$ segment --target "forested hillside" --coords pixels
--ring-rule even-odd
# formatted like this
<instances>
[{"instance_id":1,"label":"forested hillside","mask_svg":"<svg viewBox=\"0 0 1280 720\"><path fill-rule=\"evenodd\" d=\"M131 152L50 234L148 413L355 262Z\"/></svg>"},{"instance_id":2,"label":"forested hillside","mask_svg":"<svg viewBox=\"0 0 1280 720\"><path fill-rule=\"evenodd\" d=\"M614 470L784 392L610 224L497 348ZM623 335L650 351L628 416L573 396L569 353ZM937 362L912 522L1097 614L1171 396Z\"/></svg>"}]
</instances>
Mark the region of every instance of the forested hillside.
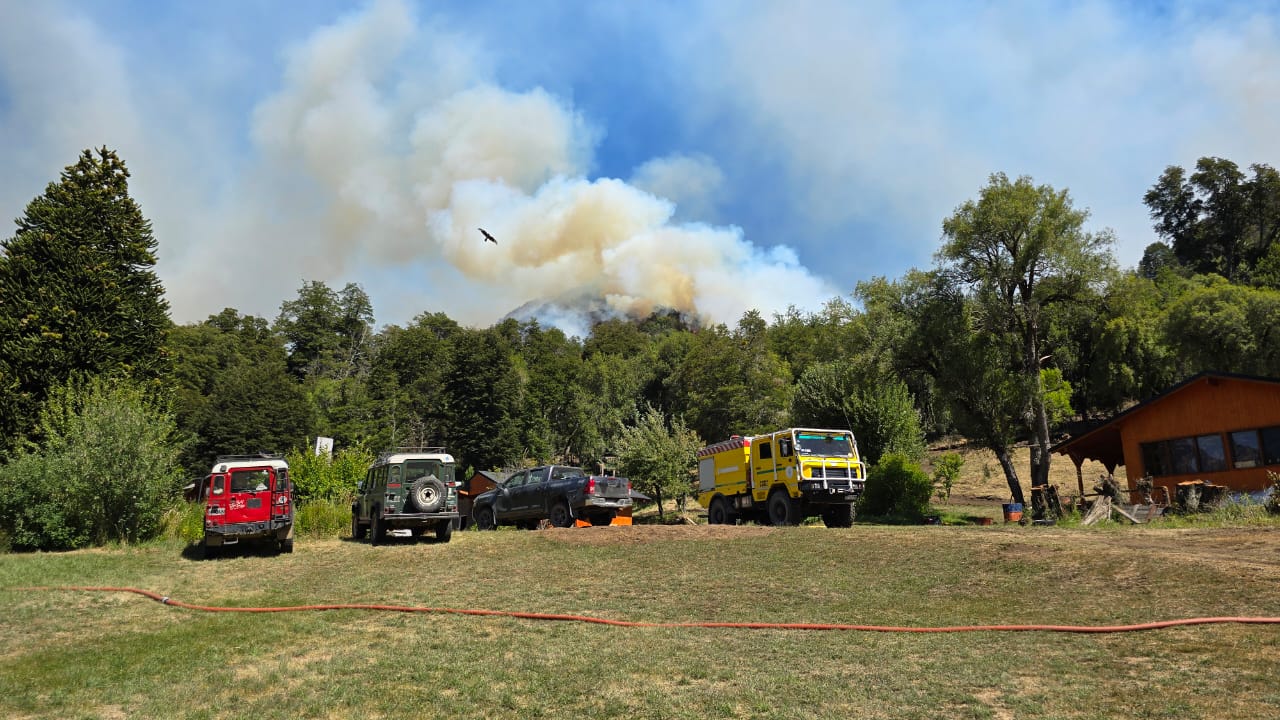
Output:
<instances>
[{"instance_id":1,"label":"forested hillside","mask_svg":"<svg viewBox=\"0 0 1280 720\"><path fill-rule=\"evenodd\" d=\"M553 461L594 466L659 441L653 427L704 442L792 425L852 428L869 462L890 451L920 456L928 438L958 434L997 453L1012 489L1047 472L1049 447L1068 424L1103 417L1203 369L1280 376L1280 178L1270 166L1255 164L1244 174L1232 161L1204 157L1192 172L1170 166L1143 197L1158 236L1136 269L1116 266L1113 237L1062 189L997 174L946 219L934 264L894 278L842 278L852 292L811 313L794 310L767 318L747 307L733 327L659 310L644 318L602 317L583 338L531 320L506 319L489 327L465 327L430 307L405 325L382 325L363 288L306 281L272 318L253 317L230 306L196 324L172 325L153 268L158 240L128 194L125 164L106 148L85 154L29 206L0 254L0 484L0 516L12 530L17 492L75 472L101 474L103 458L86 452L85 428L70 422L105 402L133 411L140 426L173 430L117 436L116 442L158 444L172 459L152 467L171 487L206 472L213 454L301 449L317 435L335 437L337 448L444 444L466 468L487 469ZM1030 442L1031 468L1014 467L1008 449Z\"/></svg>"}]
</instances>

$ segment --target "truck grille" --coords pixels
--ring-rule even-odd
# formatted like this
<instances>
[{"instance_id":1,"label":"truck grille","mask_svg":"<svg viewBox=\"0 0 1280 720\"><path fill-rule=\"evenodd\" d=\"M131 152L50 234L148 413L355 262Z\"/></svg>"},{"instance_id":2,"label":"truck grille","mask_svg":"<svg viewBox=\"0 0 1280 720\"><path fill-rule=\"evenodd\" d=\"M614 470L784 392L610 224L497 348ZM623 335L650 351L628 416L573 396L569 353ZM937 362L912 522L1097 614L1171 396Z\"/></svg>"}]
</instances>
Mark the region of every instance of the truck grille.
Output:
<instances>
[{"instance_id":1,"label":"truck grille","mask_svg":"<svg viewBox=\"0 0 1280 720\"><path fill-rule=\"evenodd\" d=\"M849 468L843 467L831 467L825 468L816 466L811 469L811 478L849 478Z\"/></svg>"}]
</instances>

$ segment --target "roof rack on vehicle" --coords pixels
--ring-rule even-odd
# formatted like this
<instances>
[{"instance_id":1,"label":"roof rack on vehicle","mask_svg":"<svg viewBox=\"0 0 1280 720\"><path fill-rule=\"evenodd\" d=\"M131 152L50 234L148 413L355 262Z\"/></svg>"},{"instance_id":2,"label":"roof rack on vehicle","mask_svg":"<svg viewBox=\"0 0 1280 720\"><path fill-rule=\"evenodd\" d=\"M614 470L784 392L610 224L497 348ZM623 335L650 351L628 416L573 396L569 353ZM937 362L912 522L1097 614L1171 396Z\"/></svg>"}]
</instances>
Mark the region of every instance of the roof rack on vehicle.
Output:
<instances>
[{"instance_id":1,"label":"roof rack on vehicle","mask_svg":"<svg viewBox=\"0 0 1280 720\"><path fill-rule=\"evenodd\" d=\"M379 463L384 462L395 455L409 453L434 454L447 454L445 447L423 446L404 446L398 447L379 453L374 462Z\"/></svg>"},{"instance_id":2,"label":"roof rack on vehicle","mask_svg":"<svg viewBox=\"0 0 1280 720\"><path fill-rule=\"evenodd\" d=\"M240 461L265 460L277 460L284 459L284 455L280 453L265 453L224 455L216 456L215 464L220 463Z\"/></svg>"}]
</instances>

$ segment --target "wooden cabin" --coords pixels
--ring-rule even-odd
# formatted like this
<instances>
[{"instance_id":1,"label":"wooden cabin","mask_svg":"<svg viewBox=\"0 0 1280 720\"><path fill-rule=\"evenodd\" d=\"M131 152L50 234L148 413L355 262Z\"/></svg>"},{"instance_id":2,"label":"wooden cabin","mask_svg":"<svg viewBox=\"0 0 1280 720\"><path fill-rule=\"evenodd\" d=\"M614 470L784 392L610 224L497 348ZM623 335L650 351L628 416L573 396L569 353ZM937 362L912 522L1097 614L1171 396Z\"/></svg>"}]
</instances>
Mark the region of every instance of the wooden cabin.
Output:
<instances>
[{"instance_id":1,"label":"wooden cabin","mask_svg":"<svg viewBox=\"0 0 1280 720\"><path fill-rule=\"evenodd\" d=\"M463 479L458 490L458 509L462 519L462 525L464 529L469 526L475 497L494 488L500 483L506 480L512 473L508 472L484 471L477 471L469 478Z\"/></svg>"},{"instance_id":2,"label":"wooden cabin","mask_svg":"<svg viewBox=\"0 0 1280 720\"><path fill-rule=\"evenodd\" d=\"M1177 384L1159 396L1132 407L1088 431L1055 446L1052 451L1069 457L1076 465L1078 479L1083 460L1100 461L1110 473L1123 464L1131 494L1135 495L1137 480L1150 475L1158 499L1175 497L1178 483L1201 481L1224 486L1232 491L1260 491L1271 487L1267 472L1280 473L1280 378L1267 378L1206 371Z\"/></svg>"}]
</instances>

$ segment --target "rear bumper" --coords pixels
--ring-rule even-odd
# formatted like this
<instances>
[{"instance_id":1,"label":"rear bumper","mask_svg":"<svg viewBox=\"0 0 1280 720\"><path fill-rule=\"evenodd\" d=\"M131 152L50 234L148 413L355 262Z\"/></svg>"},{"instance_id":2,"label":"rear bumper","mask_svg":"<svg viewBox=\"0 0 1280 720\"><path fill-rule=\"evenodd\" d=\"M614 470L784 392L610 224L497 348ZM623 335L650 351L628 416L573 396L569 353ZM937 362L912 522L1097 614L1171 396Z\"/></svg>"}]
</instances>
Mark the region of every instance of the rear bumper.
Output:
<instances>
[{"instance_id":1,"label":"rear bumper","mask_svg":"<svg viewBox=\"0 0 1280 720\"><path fill-rule=\"evenodd\" d=\"M631 507L633 501L629 498L619 498L587 497L583 503L582 508L596 508L617 509Z\"/></svg>"},{"instance_id":2,"label":"rear bumper","mask_svg":"<svg viewBox=\"0 0 1280 720\"><path fill-rule=\"evenodd\" d=\"M292 517L255 522L214 525L206 522L204 534L205 545L214 546L225 544L234 544L244 540L275 539L285 539L292 527L293 521Z\"/></svg>"},{"instance_id":3,"label":"rear bumper","mask_svg":"<svg viewBox=\"0 0 1280 720\"><path fill-rule=\"evenodd\" d=\"M446 511L448 512L424 513L398 513L384 514L379 517L379 522L389 529L410 529L435 526L442 521L450 521L455 529L460 529L461 517L457 511Z\"/></svg>"}]
</instances>

